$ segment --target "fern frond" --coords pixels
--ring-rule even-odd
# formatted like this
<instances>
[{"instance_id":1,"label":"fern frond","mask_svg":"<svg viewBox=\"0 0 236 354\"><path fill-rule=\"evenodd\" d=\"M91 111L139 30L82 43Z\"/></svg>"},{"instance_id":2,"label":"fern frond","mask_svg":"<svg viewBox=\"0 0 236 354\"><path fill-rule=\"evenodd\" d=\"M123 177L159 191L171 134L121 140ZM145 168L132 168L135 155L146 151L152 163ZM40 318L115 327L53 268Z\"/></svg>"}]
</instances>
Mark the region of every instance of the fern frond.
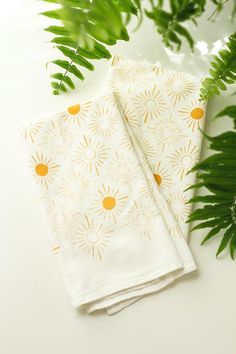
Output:
<instances>
[{"instance_id":1,"label":"fern frond","mask_svg":"<svg viewBox=\"0 0 236 354\"><path fill-rule=\"evenodd\" d=\"M217 56L214 56L214 61L211 62L211 67L209 70L210 77L205 78L202 83L201 92L201 96L200 94L202 100L206 100L211 97L215 95L219 95L222 90L227 90L227 85L236 84L236 32L229 37L229 41L226 43L227 49L220 50Z\"/></svg>"},{"instance_id":2,"label":"fern frond","mask_svg":"<svg viewBox=\"0 0 236 354\"><path fill-rule=\"evenodd\" d=\"M189 203L201 202L204 206L197 209L191 213L187 222L200 221L192 230L210 228L210 230L202 242L203 244L219 234L220 230L225 230L216 254L218 257L228 245L231 257L233 260L236 248L236 125L233 131L227 132L214 137L207 137L210 143L210 148L217 152L195 166L191 171L198 171L198 178L199 182L191 188L198 188L200 185L205 187L212 193L208 195L196 196L189 200ZM236 117L236 106L228 106L215 117L227 116L233 120L235 125Z\"/></svg>"},{"instance_id":3,"label":"fern frond","mask_svg":"<svg viewBox=\"0 0 236 354\"><path fill-rule=\"evenodd\" d=\"M106 46L110 46L115 44L120 40L129 40L129 36L126 28L127 14L129 20L133 15L137 16L141 7L140 0L65 0L42 0L45 2L55 4L57 8L40 14L58 22L53 25L49 26L44 30L54 35L51 41L67 60L58 59L51 62L65 71L59 72L51 76L57 81L53 81L52 86L54 88L53 93L57 95L61 92L66 92L68 88L75 89L74 80L71 74L83 81L84 76L80 68L85 68L89 70L94 70L94 67L90 60L110 59L111 55Z\"/></svg>"},{"instance_id":4,"label":"fern frond","mask_svg":"<svg viewBox=\"0 0 236 354\"><path fill-rule=\"evenodd\" d=\"M187 29L181 24L184 22L190 20L196 24L196 19L204 12L205 6L206 1L204 0L193 1L193 0L188 1L184 0L182 1L170 0L169 3L170 11L163 10L164 1L158 1L156 6L154 2L150 0L151 6L151 10L146 10L146 15L153 20L157 28L157 31L161 34L162 38L164 44L171 49L173 49L175 45L177 52L180 48L182 43L182 38L186 39L191 49L193 50L194 41L191 35Z\"/></svg>"}]
</instances>

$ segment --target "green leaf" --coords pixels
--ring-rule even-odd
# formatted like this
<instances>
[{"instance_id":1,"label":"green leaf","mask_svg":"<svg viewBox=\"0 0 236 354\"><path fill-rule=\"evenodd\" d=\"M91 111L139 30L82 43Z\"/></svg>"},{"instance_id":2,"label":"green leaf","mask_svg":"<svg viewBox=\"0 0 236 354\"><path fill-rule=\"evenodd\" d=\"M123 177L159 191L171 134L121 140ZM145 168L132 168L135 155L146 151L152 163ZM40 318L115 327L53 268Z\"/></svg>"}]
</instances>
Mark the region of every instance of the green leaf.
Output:
<instances>
[{"instance_id":1,"label":"green leaf","mask_svg":"<svg viewBox=\"0 0 236 354\"><path fill-rule=\"evenodd\" d=\"M203 183L198 183L193 185L189 187L184 191L186 191L190 190L194 188L196 189L204 187L208 189L211 192L216 194L217 195L223 196L231 193L232 196L231 189L232 188L225 185L219 184L221 185L214 184L207 182L201 182Z\"/></svg>"},{"instance_id":2,"label":"green leaf","mask_svg":"<svg viewBox=\"0 0 236 354\"><path fill-rule=\"evenodd\" d=\"M199 169L206 170L208 170L214 168L223 168L227 166L232 168L234 165L235 160L230 156L226 155L222 153L218 153L218 154L213 155L201 162L195 165L191 170L191 172L193 172Z\"/></svg>"},{"instance_id":3,"label":"green leaf","mask_svg":"<svg viewBox=\"0 0 236 354\"><path fill-rule=\"evenodd\" d=\"M116 44L117 40L112 37L109 32L108 32L102 28L98 28L94 25L91 23L89 23L87 27L88 33L91 36L97 40L108 45L112 45Z\"/></svg>"},{"instance_id":4,"label":"green leaf","mask_svg":"<svg viewBox=\"0 0 236 354\"><path fill-rule=\"evenodd\" d=\"M87 9L91 8L90 7L90 1L88 0L56 0L42 0L45 2L57 4L61 5L63 2L67 5L73 7L77 7Z\"/></svg>"},{"instance_id":5,"label":"green leaf","mask_svg":"<svg viewBox=\"0 0 236 354\"><path fill-rule=\"evenodd\" d=\"M59 91L66 92L67 90L64 84L60 83L62 84L60 84L56 82L51 82L51 86L57 91Z\"/></svg>"},{"instance_id":6,"label":"green leaf","mask_svg":"<svg viewBox=\"0 0 236 354\"><path fill-rule=\"evenodd\" d=\"M189 219L189 220L193 221L198 220L202 220L206 217L207 218L209 218L209 214L210 216L212 212L214 216L222 216L230 214L230 207L225 207L225 205L213 205L215 206L210 205L206 205L204 207L193 211L190 216Z\"/></svg>"},{"instance_id":7,"label":"green leaf","mask_svg":"<svg viewBox=\"0 0 236 354\"><path fill-rule=\"evenodd\" d=\"M75 41L68 37L56 37L51 40L52 44L53 43L66 46L75 49L77 49L78 54L84 57L91 59L100 59L104 58L108 59L112 58L110 53L102 44L95 41L94 40L94 44L93 49L78 47Z\"/></svg>"},{"instance_id":8,"label":"green leaf","mask_svg":"<svg viewBox=\"0 0 236 354\"><path fill-rule=\"evenodd\" d=\"M176 45L176 49L178 52L181 46L182 42L179 38L175 33L174 31L169 31L168 34L169 38L167 40L165 35L164 37L164 43L171 48L172 48L172 46L169 42L169 41L175 43Z\"/></svg>"},{"instance_id":9,"label":"green leaf","mask_svg":"<svg viewBox=\"0 0 236 354\"><path fill-rule=\"evenodd\" d=\"M208 140L212 143L217 144L217 143L226 145L230 147L235 146L236 140L236 132L232 131L228 131L212 138L209 137ZM224 154L222 154L221 157L224 158Z\"/></svg>"},{"instance_id":10,"label":"green leaf","mask_svg":"<svg viewBox=\"0 0 236 354\"><path fill-rule=\"evenodd\" d=\"M200 229L214 227L220 224L224 223L225 227L228 225L229 225L230 222L227 220L222 221L222 218L220 217L214 217L214 219L203 222L200 223L190 230L193 231Z\"/></svg>"},{"instance_id":11,"label":"green leaf","mask_svg":"<svg viewBox=\"0 0 236 354\"><path fill-rule=\"evenodd\" d=\"M198 208L191 213L187 221L188 222L204 220L194 227L193 230L209 227L211 229L203 241L203 244L218 233L222 229L227 229L224 234L217 251L217 257L229 244L230 254L233 260L236 247L236 226L233 219L233 211L236 207L236 133L234 129L233 131L228 131L214 137L205 136L210 142L210 148L219 151L202 161L193 167L192 171L203 171L205 173L197 172L197 183L189 188L196 188L205 187L213 194L193 197L188 203L200 202L204 204L204 208ZM228 116L234 119L236 114L235 106L228 106L216 115L217 117ZM228 55L224 52L222 58Z\"/></svg>"},{"instance_id":12,"label":"green leaf","mask_svg":"<svg viewBox=\"0 0 236 354\"><path fill-rule=\"evenodd\" d=\"M231 239L231 238L233 234L233 230L232 232L233 227L231 226L225 233L222 239L219 247L217 251L216 256L218 257L220 253L224 252L223 251L226 247Z\"/></svg>"},{"instance_id":13,"label":"green leaf","mask_svg":"<svg viewBox=\"0 0 236 354\"><path fill-rule=\"evenodd\" d=\"M231 105L233 106L229 106L224 109L217 114L216 117L228 116L229 117L236 119L236 105Z\"/></svg>"},{"instance_id":14,"label":"green leaf","mask_svg":"<svg viewBox=\"0 0 236 354\"><path fill-rule=\"evenodd\" d=\"M188 42L191 49L193 49L194 43L194 41L192 37L186 29L182 26L178 24L176 25L175 26L175 31L179 33L181 35L185 37Z\"/></svg>"},{"instance_id":15,"label":"green leaf","mask_svg":"<svg viewBox=\"0 0 236 354\"><path fill-rule=\"evenodd\" d=\"M207 170L209 167L207 167L212 165L210 164L216 163L221 160L222 160L222 154L215 154L217 155L213 155L205 159L204 161L200 162L193 167L190 171L191 172L193 172L199 169L204 169L204 166Z\"/></svg>"},{"instance_id":16,"label":"green leaf","mask_svg":"<svg viewBox=\"0 0 236 354\"><path fill-rule=\"evenodd\" d=\"M129 13L136 15L137 15L139 9L141 5L140 6L140 2L135 2L128 0L119 0L118 5L119 10L123 12L123 11Z\"/></svg>"},{"instance_id":17,"label":"green leaf","mask_svg":"<svg viewBox=\"0 0 236 354\"><path fill-rule=\"evenodd\" d=\"M51 42L56 44L58 48L65 57L70 59L68 64L67 60L58 59L52 62L62 68L66 71L63 75L68 82L62 81L72 88L73 80L68 81L67 76L67 70L81 80L85 79L76 65L82 66L90 70L94 70L94 65L86 59L92 59L99 60L103 58L110 59L111 55L109 51L101 42L107 45L112 45L116 44L118 40L129 40L129 36L126 28L125 17L129 21L134 14L136 17L141 10L141 4L140 0L92 0L46 0L44 1L55 5L54 9L42 12L41 15L57 21L56 25L53 24L45 28L46 32L52 33L55 37L51 39ZM54 94L58 94L58 90L54 89Z\"/></svg>"},{"instance_id":18,"label":"green leaf","mask_svg":"<svg viewBox=\"0 0 236 354\"><path fill-rule=\"evenodd\" d=\"M230 244L230 255L232 259L233 260L234 260L234 256L236 248L236 234L235 229L231 239Z\"/></svg>"},{"instance_id":19,"label":"green leaf","mask_svg":"<svg viewBox=\"0 0 236 354\"><path fill-rule=\"evenodd\" d=\"M74 75L81 80L84 80L84 76L82 74L76 67L77 66L71 65L68 61L60 60L55 60L51 62L56 65L57 65L62 68L68 71Z\"/></svg>"},{"instance_id":20,"label":"green leaf","mask_svg":"<svg viewBox=\"0 0 236 354\"><path fill-rule=\"evenodd\" d=\"M81 56L77 54L77 51L74 51L64 46L57 46L57 47L65 56L69 58L75 63L88 69L89 70L93 71L94 70L94 66L89 62Z\"/></svg>"},{"instance_id":21,"label":"green leaf","mask_svg":"<svg viewBox=\"0 0 236 354\"><path fill-rule=\"evenodd\" d=\"M59 20L61 19L62 15L61 9L57 9L57 10L46 11L39 14L42 15L43 15L43 16Z\"/></svg>"},{"instance_id":22,"label":"green leaf","mask_svg":"<svg viewBox=\"0 0 236 354\"><path fill-rule=\"evenodd\" d=\"M77 47L77 45L75 41L69 37L56 37L51 40L52 43L59 44L74 48L75 50Z\"/></svg>"},{"instance_id":23,"label":"green leaf","mask_svg":"<svg viewBox=\"0 0 236 354\"><path fill-rule=\"evenodd\" d=\"M226 187L231 186L233 191L234 189L234 185L236 189L236 180L233 176L232 178L228 176L229 177L225 178L221 176L217 176L217 173L212 173L210 174L203 174L199 175L199 178L203 180L204 184L207 183L217 184L222 185L223 183L224 187Z\"/></svg>"},{"instance_id":24,"label":"green leaf","mask_svg":"<svg viewBox=\"0 0 236 354\"><path fill-rule=\"evenodd\" d=\"M100 53L100 58L104 58L102 57L109 59L111 58L111 55L109 51L100 43L96 42L94 48L94 49L97 54Z\"/></svg>"},{"instance_id":25,"label":"green leaf","mask_svg":"<svg viewBox=\"0 0 236 354\"><path fill-rule=\"evenodd\" d=\"M173 14L177 13L178 7L177 1L175 0L170 0L170 6Z\"/></svg>"},{"instance_id":26,"label":"green leaf","mask_svg":"<svg viewBox=\"0 0 236 354\"><path fill-rule=\"evenodd\" d=\"M215 227L210 231L209 232L206 237L205 237L201 243L201 245L203 245L213 237L217 235L223 227L224 228L226 227L224 226L226 225L222 224L220 225L219 225Z\"/></svg>"},{"instance_id":27,"label":"green leaf","mask_svg":"<svg viewBox=\"0 0 236 354\"><path fill-rule=\"evenodd\" d=\"M231 17L232 15L232 23L236 14L236 1L234 0L234 5L232 13Z\"/></svg>"},{"instance_id":28,"label":"green leaf","mask_svg":"<svg viewBox=\"0 0 236 354\"><path fill-rule=\"evenodd\" d=\"M236 74L235 76L236 68L236 32L229 37L229 41L230 42L226 43L227 49L220 50L217 56L214 56L214 61L211 63L212 69L209 70L210 77L205 78L202 83L201 92L201 99L206 100L209 98L219 94L221 90L227 90L228 85L236 83Z\"/></svg>"},{"instance_id":29,"label":"green leaf","mask_svg":"<svg viewBox=\"0 0 236 354\"><path fill-rule=\"evenodd\" d=\"M156 2L152 1L151 4L152 9L148 11L146 10L145 12L148 17L153 20L157 28L157 31L161 34L163 42L166 46L172 49L175 43L177 52L181 46L181 39L178 37L180 36L185 38L189 44L192 50L194 46L194 42L192 37L188 30L182 25L183 22L188 21L192 21L196 24L197 23L196 19L203 13L206 0L202 0L195 1L191 0L187 1L170 0L170 12L164 11L162 6L164 2L160 0Z\"/></svg>"},{"instance_id":30,"label":"green leaf","mask_svg":"<svg viewBox=\"0 0 236 354\"><path fill-rule=\"evenodd\" d=\"M71 89L75 89L75 86L73 82L69 76L68 75L64 75L61 73L54 73L56 74L52 74L51 77L60 81L62 81L68 85Z\"/></svg>"},{"instance_id":31,"label":"green leaf","mask_svg":"<svg viewBox=\"0 0 236 354\"><path fill-rule=\"evenodd\" d=\"M63 36L67 36L69 35L69 31L68 31L62 26L50 26L44 29L44 30L48 32L52 33L56 35Z\"/></svg>"},{"instance_id":32,"label":"green leaf","mask_svg":"<svg viewBox=\"0 0 236 354\"><path fill-rule=\"evenodd\" d=\"M196 196L192 198L187 202L190 203L195 203L200 202L209 204L214 203L224 203L229 201L229 198L228 200L227 195L223 196L211 195L206 195L202 196Z\"/></svg>"}]
</instances>

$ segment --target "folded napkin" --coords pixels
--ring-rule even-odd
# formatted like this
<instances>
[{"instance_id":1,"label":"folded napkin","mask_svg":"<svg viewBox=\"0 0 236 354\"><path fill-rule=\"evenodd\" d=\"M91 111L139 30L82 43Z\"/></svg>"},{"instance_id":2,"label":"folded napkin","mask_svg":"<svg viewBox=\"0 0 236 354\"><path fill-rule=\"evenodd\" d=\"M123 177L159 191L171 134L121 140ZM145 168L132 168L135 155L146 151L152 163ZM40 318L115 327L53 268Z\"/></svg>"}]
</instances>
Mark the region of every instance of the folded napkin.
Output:
<instances>
[{"instance_id":1,"label":"folded napkin","mask_svg":"<svg viewBox=\"0 0 236 354\"><path fill-rule=\"evenodd\" d=\"M59 263L67 289L74 307L82 307L89 313L99 309L106 309L109 314L115 313L141 296L154 292L164 287L178 277L195 269L195 265L190 251L176 221L173 217L168 204L159 189L141 142L130 129L125 116L117 105L115 97L110 90L93 100L75 105L53 116L33 122L21 129L22 136L27 143L27 155L32 176L38 188L49 233L51 244ZM174 236L168 231L175 230Z\"/></svg>"},{"instance_id":2,"label":"folded napkin","mask_svg":"<svg viewBox=\"0 0 236 354\"><path fill-rule=\"evenodd\" d=\"M189 225L186 221L191 211L191 204L186 204L193 196L193 190L185 190L195 183L196 178L195 174L186 174L199 159L202 140L201 130L204 126L207 104L199 101L201 81L193 75L166 69L159 63L153 65L146 62L138 62L114 55L107 82L107 86L113 89L117 104L129 128L129 134L131 138L136 140L156 183L157 188L166 201L171 212L167 216L164 205L162 211L166 217L168 230L173 240L181 232L187 241L189 232ZM136 297L124 303L117 304L107 309L109 313L117 312L140 298ZM173 280L178 278L187 272L183 269L173 274Z\"/></svg>"},{"instance_id":3,"label":"folded napkin","mask_svg":"<svg viewBox=\"0 0 236 354\"><path fill-rule=\"evenodd\" d=\"M189 232L189 226L186 221L191 211L191 205L186 203L193 195L193 190L184 191L195 183L196 175L187 173L199 159L202 141L202 135L201 130L204 126L206 111L206 103L199 101L201 80L193 75L172 70L168 70L158 63L154 65L144 62L138 62L114 55L107 85L113 89L120 108L133 135L135 135L143 151L158 186L160 193L165 197L180 228L187 240Z\"/></svg>"}]
</instances>

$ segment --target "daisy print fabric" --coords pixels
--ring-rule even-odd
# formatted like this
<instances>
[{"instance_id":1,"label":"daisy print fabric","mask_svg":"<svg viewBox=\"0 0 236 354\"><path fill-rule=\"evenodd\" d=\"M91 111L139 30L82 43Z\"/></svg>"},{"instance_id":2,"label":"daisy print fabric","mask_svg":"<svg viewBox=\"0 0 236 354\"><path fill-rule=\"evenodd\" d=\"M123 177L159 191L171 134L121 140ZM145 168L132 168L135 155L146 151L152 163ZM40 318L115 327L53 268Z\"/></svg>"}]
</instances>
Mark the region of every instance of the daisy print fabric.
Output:
<instances>
[{"instance_id":1,"label":"daisy print fabric","mask_svg":"<svg viewBox=\"0 0 236 354\"><path fill-rule=\"evenodd\" d=\"M158 188L161 178L165 179L165 189L173 183L169 171L164 164L154 164L154 175L148 159L155 156L155 148L149 138L136 139L127 121L129 106L123 114L117 105L113 92L109 90L99 97L87 102L74 105L55 115L32 123L21 129L21 134L27 145L27 163L33 180L37 187L50 238L52 249L58 259L68 292L74 307L81 307L89 313L103 308L110 314L115 313L142 296L160 290L178 277L195 269L195 265L190 251L176 221L173 217L168 204ZM160 105L156 113L160 115L165 106L165 102L155 86L151 91L145 92L145 97L154 94ZM140 115L147 121L153 122L156 114L142 111L141 96L137 100L137 108ZM128 118L136 125L136 115L130 112ZM175 237L170 233L170 229L175 230Z\"/></svg>"},{"instance_id":2,"label":"daisy print fabric","mask_svg":"<svg viewBox=\"0 0 236 354\"><path fill-rule=\"evenodd\" d=\"M138 140L152 172L159 190L166 200L178 225L187 240L190 227L185 223L191 211L190 204L185 204L193 195L193 190L185 190L195 183L195 174L187 174L199 158L202 139L202 134L200 130L204 128L204 124L206 112L206 104L199 101L201 81L197 77L184 73L166 69L160 64L153 65L143 62L137 62L120 57L114 57L112 63L108 85L114 90L117 102L131 132ZM128 73L137 73L128 81L124 86L124 77L131 75Z\"/></svg>"}]
</instances>

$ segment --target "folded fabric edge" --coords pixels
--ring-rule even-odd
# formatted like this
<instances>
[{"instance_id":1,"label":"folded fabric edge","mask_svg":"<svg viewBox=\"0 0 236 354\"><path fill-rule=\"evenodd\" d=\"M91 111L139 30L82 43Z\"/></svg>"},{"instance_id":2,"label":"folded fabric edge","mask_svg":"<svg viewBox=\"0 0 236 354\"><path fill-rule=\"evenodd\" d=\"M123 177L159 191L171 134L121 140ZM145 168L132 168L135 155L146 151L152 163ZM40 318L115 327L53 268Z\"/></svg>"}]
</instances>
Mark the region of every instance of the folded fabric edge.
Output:
<instances>
[{"instance_id":1,"label":"folded fabric edge","mask_svg":"<svg viewBox=\"0 0 236 354\"><path fill-rule=\"evenodd\" d=\"M169 258L167 262L155 266L153 270L149 272L133 275L131 280L127 281L119 282L116 286L103 288L99 291L93 293L83 297L77 298L72 299L72 303L75 308L82 308L87 311L91 306L95 306L95 304L111 298L115 304L121 301L123 294L125 299L140 295L143 288L142 286L147 286L148 283L151 283L158 279L167 275L175 271L182 269L183 265L181 260L177 258L173 259ZM140 287L140 294L133 291Z\"/></svg>"},{"instance_id":2,"label":"folded fabric edge","mask_svg":"<svg viewBox=\"0 0 236 354\"><path fill-rule=\"evenodd\" d=\"M146 295L156 292L163 289L168 285L173 282L177 279L186 274L196 270L196 266L192 263L182 268L174 271L166 275L162 276L147 283L143 284L143 286L133 288L131 293L122 292L117 296L115 298L111 296L94 303L86 307L86 311L89 313L93 312L97 310L105 309L110 308L108 314L110 313L112 314L120 311L128 305L123 306L129 300L130 304L138 300L134 300L135 297L141 298ZM115 310L115 308L119 308L119 310L114 312L113 308L112 310L113 305ZM121 301L117 302L118 298Z\"/></svg>"},{"instance_id":3,"label":"folded fabric edge","mask_svg":"<svg viewBox=\"0 0 236 354\"><path fill-rule=\"evenodd\" d=\"M112 315L116 314L125 308L136 302L144 297L157 292L164 289L166 287L172 283L175 282L181 277L192 272L196 271L197 269L195 265L193 265L188 268L186 268L183 270L178 271L174 272L172 277L170 276L163 280L163 286L161 286L155 290L154 288L153 291L149 291L148 293L141 295L143 296L139 296L126 300L127 301L122 301L113 305L106 307L106 312L108 315Z\"/></svg>"}]
</instances>

